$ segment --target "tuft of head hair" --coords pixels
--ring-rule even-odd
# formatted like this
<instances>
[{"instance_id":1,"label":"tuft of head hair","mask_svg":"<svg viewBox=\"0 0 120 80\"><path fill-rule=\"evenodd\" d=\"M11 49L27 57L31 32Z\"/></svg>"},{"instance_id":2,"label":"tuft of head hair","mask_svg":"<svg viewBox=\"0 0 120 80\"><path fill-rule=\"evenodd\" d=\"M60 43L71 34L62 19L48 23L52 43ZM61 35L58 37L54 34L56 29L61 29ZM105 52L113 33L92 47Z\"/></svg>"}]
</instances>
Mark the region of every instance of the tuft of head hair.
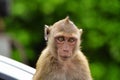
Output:
<instances>
[{"instance_id":1,"label":"tuft of head hair","mask_svg":"<svg viewBox=\"0 0 120 80\"><path fill-rule=\"evenodd\" d=\"M65 19L66 22L69 22L70 20L68 15Z\"/></svg>"}]
</instances>

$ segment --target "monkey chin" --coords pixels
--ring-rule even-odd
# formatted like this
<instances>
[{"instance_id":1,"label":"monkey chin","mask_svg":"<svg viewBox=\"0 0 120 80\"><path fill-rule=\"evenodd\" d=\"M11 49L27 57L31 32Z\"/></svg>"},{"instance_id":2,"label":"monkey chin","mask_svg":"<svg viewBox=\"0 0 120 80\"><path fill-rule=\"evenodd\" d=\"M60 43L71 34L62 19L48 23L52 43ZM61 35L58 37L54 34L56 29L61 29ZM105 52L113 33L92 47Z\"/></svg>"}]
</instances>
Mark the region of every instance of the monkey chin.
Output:
<instances>
[{"instance_id":1,"label":"monkey chin","mask_svg":"<svg viewBox=\"0 0 120 80\"><path fill-rule=\"evenodd\" d=\"M60 60L63 61L68 61L70 58L70 56L60 56Z\"/></svg>"}]
</instances>

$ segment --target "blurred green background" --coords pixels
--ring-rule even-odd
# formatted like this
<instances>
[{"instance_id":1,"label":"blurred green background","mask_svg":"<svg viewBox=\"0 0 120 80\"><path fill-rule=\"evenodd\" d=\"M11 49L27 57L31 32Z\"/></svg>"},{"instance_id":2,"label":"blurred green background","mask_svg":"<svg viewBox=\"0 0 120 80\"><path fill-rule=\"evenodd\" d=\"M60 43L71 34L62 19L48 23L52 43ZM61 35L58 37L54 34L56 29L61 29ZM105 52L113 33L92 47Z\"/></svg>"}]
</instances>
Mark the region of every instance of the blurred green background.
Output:
<instances>
[{"instance_id":1,"label":"blurred green background","mask_svg":"<svg viewBox=\"0 0 120 80\"><path fill-rule=\"evenodd\" d=\"M44 24L51 25L55 22L66 17L67 16L71 17L70 18L78 27L83 29L82 42L81 47L82 45L82 50L89 60L92 74L94 80L120 80L120 0L11 0L11 9L10 16L6 17L5 20L6 28L6 32L11 36L17 40L23 45L29 61L29 65L33 67L35 67L35 65L36 61L39 56L40 53L46 45L46 43L44 39ZM12 52L12 57L17 60L20 61L19 55L15 48Z\"/></svg>"}]
</instances>

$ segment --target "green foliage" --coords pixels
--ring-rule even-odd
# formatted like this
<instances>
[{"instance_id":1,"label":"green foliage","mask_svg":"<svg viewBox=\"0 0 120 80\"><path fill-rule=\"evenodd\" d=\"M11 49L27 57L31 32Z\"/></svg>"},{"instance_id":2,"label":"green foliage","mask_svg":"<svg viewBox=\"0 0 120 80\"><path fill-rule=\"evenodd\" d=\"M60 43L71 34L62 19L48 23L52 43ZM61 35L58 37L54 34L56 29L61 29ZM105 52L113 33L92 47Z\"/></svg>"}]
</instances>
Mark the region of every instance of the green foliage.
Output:
<instances>
[{"instance_id":1,"label":"green foliage","mask_svg":"<svg viewBox=\"0 0 120 80\"><path fill-rule=\"evenodd\" d=\"M119 76L120 72L119 68L120 62L120 14L120 1L118 0L101 0L97 1L93 0L46 0L28 0L30 1L24 0L14 0L13 2L12 0L11 12L11 16L9 16L6 20L7 29L8 33L9 33L19 41L22 43L25 48L30 61L36 62L34 61L36 57L40 52L45 46L45 43L43 47L43 39L44 25L46 24L51 25L55 22L66 17L68 14L70 17L79 28L83 28L84 34L83 32L82 41L82 46L83 52L85 52L87 56L90 60L90 64L94 80L119 80ZM16 53L18 52L14 52L12 53ZM35 64L34 62L33 65Z\"/></svg>"},{"instance_id":2,"label":"green foliage","mask_svg":"<svg viewBox=\"0 0 120 80\"><path fill-rule=\"evenodd\" d=\"M92 63L91 65L92 75L95 80L101 80L99 79L104 80L104 77L106 70L105 66L101 63L97 62L96 63Z\"/></svg>"},{"instance_id":3,"label":"green foliage","mask_svg":"<svg viewBox=\"0 0 120 80\"><path fill-rule=\"evenodd\" d=\"M12 54L12 58L20 62L22 61L20 57L20 55L19 55L17 50L14 50Z\"/></svg>"}]
</instances>

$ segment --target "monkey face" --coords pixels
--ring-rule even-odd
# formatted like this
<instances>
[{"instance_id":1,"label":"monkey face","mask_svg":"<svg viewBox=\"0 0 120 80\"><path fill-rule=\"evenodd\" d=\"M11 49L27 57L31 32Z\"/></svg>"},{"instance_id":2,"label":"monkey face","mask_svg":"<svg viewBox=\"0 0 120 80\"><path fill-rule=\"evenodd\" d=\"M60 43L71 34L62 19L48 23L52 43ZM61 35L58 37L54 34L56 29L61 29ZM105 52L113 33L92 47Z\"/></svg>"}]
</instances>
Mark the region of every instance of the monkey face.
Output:
<instances>
[{"instance_id":1,"label":"monkey face","mask_svg":"<svg viewBox=\"0 0 120 80\"><path fill-rule=\"evenodd\" d=\"M57 50L58 57L62 59L63 60L65 60L69 58L73 55L73 51L75 47L77 42L77 38L73 36L69 35L64 35L66 34L63 35L59 35L55 37L55 42Z\"/></svg>"}]
</instances>

